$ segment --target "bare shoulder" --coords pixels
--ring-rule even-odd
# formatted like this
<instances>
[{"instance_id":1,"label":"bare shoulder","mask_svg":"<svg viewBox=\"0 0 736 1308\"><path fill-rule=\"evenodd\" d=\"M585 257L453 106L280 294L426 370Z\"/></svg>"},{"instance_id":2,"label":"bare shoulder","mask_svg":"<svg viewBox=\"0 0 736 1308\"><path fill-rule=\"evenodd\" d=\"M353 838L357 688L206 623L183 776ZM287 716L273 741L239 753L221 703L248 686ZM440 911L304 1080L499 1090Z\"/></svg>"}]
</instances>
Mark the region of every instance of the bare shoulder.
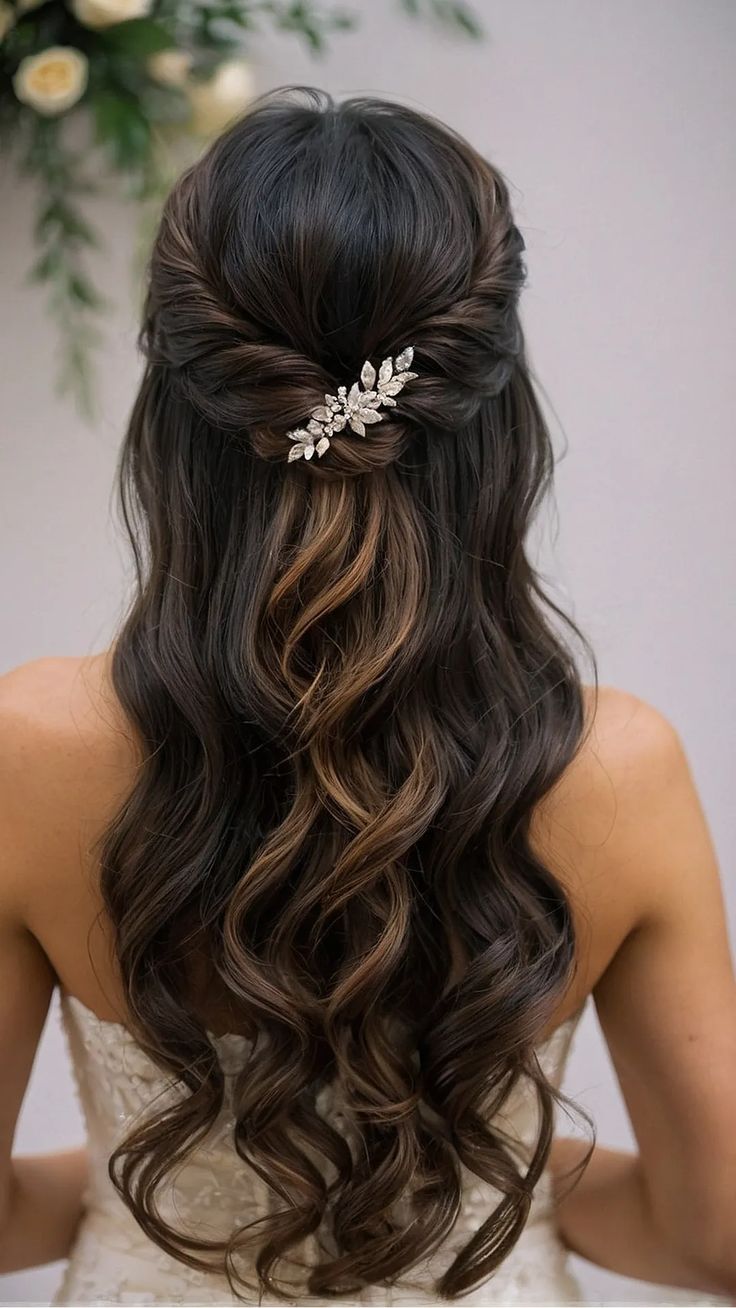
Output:
<instances>
[{"instance_id":1,"label":"bare shoulder","mask_svg":"<svg viewBox=\"0 0 736 1308\"><path fill-rule=\"evenodd\" d=\"M549 830L556 824L571 838L586 841L602 837L616 822L629 821L646 796L661 790L666 780L687 766L683 745L676 727L666 715L654 705L630 692L610 686L595 687L585 685L584 692L586 727L578 752L540 806L537 821Z\"/></svg>"},{"instance_id":2,"label":"bare shoulder","mask_svg":"<svg viewBox=\"0 0 736 1308\"><path fill-rule=\"evenodd\" d=\"M580 752L574 761L566 780L573 785L583 776L589 781L605 773L620 787L634 785L637 789L649 779L656 780L662 768L674 766L682 757L682 744L676 726L659 708L629 691L610 686L595 687L585 686L584 691L589 727ZM652 774L652 765L656 765L656 774Z\"/></svg>"},{"instance_id":3,"label":"bare shoulder","mask_svg":"<svg viewBox=\"0 0 736 1308\"><path fill-rule=\"evenodd\" d=\"M703 816L683 742L675 725L658 707L628 691L611 686L585 686L586 730L577 754L535 812L531 833L535 846L562 881L579 911L579 930L583 952L588 962L588 989L592 987L627 936L643 922L664 894L673 893L673 867L680 862L683 840L707 842ZM702 854L691 867L702 866Z\"/></svg>"},{"instance_id":4,"label":"bare shoulder","mask_svg":"<svg viewBox=\"0 0 736 1308\"><path fill-rule=\"evenodd\" d=\"M85 657L54 657L40 658L18 666L0 677L0 767L5 780L29 787L50 781L46 766L76 768L93 754L99 763L101 752L119 750L121 734L124 730L122 716L114 696L110 692L107 673L108 657L106 652ZM58 782L63 785L67 773L62 771Z\"/></svg>"},{"instance_id":5,"label":"bare shoulder","mask_svg":"<svg viewBox=\"0 0 736 1308\"><path fill-rule=\"evenodd\" d=\"M52 878L72 859L78 860L84 825L109 812L129 776L133 749L127 738L119 707L110 693L107 680L107 653L83 657L47 657L22 664L0 677L0 823L2 827L0 892L6 900L38 893L45 878Z\"/></svg>"},{"instance_id":6,"label":"bare shoulder","mask_svg":"<svg viewBox=\"0 0 736 1308\"><path fill-rule=\"evenodd\" d=\"M599 700L587 740L563 784L556 840L576 869L573 878L590 927L581 962L639 1147L651 1205L660 1229L670 1231L674 1245L731 1289L734 1285L733 1215L736 1138L733 1129L733 1086L736 1075L736 988L723 887L714 844L683 741L673 724L660 710L632 695L606 688Z\"/></svg>"},{"instance_id":7,"label":"bare shoulder","mask_svg":"<svg viewBox=\"0 0 736 1308\"><path fill-rule=\"evenodd\" d=\"M86 668L96 669L102 656L96 655L87 659L80 657L42 657L19 665L0 676L0 717L3 727L3 739L8 740L7 731L14 736L25 731L36 732L40 729L45 733L68 725L73 696L78 698L80 679Z\"/></svg>"},{"instance_id":8,"label":"bare shoulder","mask_svg":"<svg viewBox=\"0 0 736 1308\"><path fill-rule=\"evenodd\" d=\"M576 972L572 988L578 1001L590 993L636 1139L648 1204L657 1226L690 1261L723 1285L734 1286L733 1217L736 1135L733 1129L733 1086L736 1075L736 989L722 883L715 850L684 743L673 723L657 707L627 692L605 686L596 699L593 687L585 689L589 728L578 754L548 798L542 828L548 860L569 893L576 919Z\"/></svg>"},{"instance_id":9,"label":"bare shoulder","mask_svg":"<svg viewBox=\"0 0 736 1308\"><path fill-rule=\"evenodd\" d=\"M672 766L682 759L682 744L677 729L669 718L653 704L628 691L610 686L594 687L585 685L584 694L591 728L578 761L583 766L610 767L620 783L635 781L638 786L650 773L650 765L655 762L659 767Z\"/></svg>"}]
</instances>

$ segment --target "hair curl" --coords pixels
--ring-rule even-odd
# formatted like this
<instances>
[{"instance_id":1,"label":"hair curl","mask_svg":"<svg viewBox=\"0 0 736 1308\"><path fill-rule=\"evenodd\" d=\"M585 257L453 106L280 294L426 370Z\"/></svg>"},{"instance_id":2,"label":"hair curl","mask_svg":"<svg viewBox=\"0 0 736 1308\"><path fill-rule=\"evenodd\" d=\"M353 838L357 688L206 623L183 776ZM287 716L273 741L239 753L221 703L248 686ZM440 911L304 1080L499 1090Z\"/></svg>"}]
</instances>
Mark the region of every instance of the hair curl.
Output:
<instances>
[{"instance_id":1,"label":"hair curl","mask_svg":"<svg viewBox=\"0 0 736 1308\"><path fill-rule=\"evenodd\" d=\"M584 732L583 691L574 660L545 608L581 633L544 593L523 548L527 529L552 474L552 446L526 366L517 302L524 278L523 249L502 176L449 128L401 105L361 98L336 105L325 95L302 89L264 99L215 143L171 191L153 251L142 339L147 363L121 456L121 489L137 566L137 594L113 648L113 685L142 745L136 785L103 839L101 880L134 1031L187 1092L176 1105L135 1127L110 1160L110 1176L150 1239L187 1264L226 1271L235 1292L248 1284L234 1260L256 1237L245 1225L224 1242L191 1239L164 1221L156 1207L157 1190L202 1139L223 1105L223 1076L191 968L193 943L214 992L257 1041L235 1088L234 1149L272 1188L283 1206L258 1224L255 1264L259 1287L290 1297L278 1274L307 1234L320 1232L326 1257L306 1270L299 1300L394 1281L444 1242L460 1210L463 1165L499 1189L501 1202L438 1280L439 1294L459 1296L490 1275L518 1239L549 1150L556 1098L533 1053L575 970L575 927L565 891L530 846L530 815L577 752ZM326 393L410 340L419 377L365 439L341 432L322 460L287 464L287 430L302 423ZM523 1170L493 1118L522 1076L538 1098L541 1126L531 1163ZM318 1111L317 1095L337 1085L357 1147Z\"/></svg>"}]
</instances>

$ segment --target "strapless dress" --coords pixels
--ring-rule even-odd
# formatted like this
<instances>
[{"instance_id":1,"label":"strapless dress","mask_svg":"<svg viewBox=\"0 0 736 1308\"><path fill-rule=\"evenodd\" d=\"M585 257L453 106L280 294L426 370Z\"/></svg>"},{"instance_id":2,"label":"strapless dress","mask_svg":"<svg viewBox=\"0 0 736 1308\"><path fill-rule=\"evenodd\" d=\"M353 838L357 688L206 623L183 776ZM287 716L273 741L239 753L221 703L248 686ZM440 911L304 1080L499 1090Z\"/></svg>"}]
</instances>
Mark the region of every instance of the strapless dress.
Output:
<instances>
[{"instance_id":1,"label":"strapless dress","mask_svg":"<svg viewBox=\"0 0 736 1308\"><path fill-rule=\"evenodd\" d=\"M170 1093L169 1082L121 1024L101 1019L73 996L62 990L60 1009L79 1099L86 1124L90 1164L84 1211L54 1305L240 1304L224 1276L187 1267L161 1250L145 1235L116 1192L107 1174L107 1160L125 1131L154 1098ZM232 1116L226 1095L221 1114L208 1136L178 1171L175 1184L161 1194L160 1209L180 1229L188 1226L200 1236L209 1231L220 1237L271 1209L272 1192L238 1157L231 1143ZM586 1302L579 1285L568 1264L568 1254L556 1234L551 1205L551 1174L545 1170L536 1188L528 1220L516 1246L487 1281L455 1302L465 1305L560 1305ZM460 1216L440 1250L410 1274L412 1286L370 1287L356 1295L323 1301L335 1305L441 1304L431 1288L433 1278L495 1207L499 1193L463 1168L464 1189ZM531 1148L536 1135L537 1105L529 1086L519 1082L503 1109L503 1126ZM537 1048L538 1059L552 1083L560 1086L573 1036L585 1004ZM226 1079L247 1060L248 1040L243 1035L227 1034L214 1037ZM284 1302L264 1295L253 1303Z\"/></svg>"}]
</instances>

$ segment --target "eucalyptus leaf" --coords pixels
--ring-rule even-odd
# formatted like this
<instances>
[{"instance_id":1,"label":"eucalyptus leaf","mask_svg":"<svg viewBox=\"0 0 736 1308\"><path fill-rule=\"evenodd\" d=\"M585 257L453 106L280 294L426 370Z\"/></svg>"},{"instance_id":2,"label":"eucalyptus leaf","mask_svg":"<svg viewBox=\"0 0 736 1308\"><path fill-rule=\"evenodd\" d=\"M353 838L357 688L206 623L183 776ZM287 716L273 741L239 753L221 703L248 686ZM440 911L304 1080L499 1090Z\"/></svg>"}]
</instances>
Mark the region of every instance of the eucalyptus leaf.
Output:
<instances>
[{"instance_id":1,"label":"eucalyptus leaf","mask_svg":"<svg viewBox=\"0 0 736 1308\"><path fill-rule=\"evenodd\" d=\"M483 35L483 29L473 10L461 0L451 0L448 6L448 21L456 25L474 39L480 39Z\"/></svg>"},{"instance_id":2,"label":"eucalyptus leaf","mask_svg":"<svg viewBox=\"0 0 736 1308\"><path fill-rule=\"evenodd\" d=\"M68 293L73 300L86 308L100 310L106 306L106 300L99 294L86 276L80 273L72 273L69 278L68 285Z\"/></svg>"},{"instance_id":3,"label":"eucalyptus leaf","mask_svg":"<svg viewBox=\"0 0 736 1308\"><path fill-rule=\"evenodd\" d=\"M44 282L53 277L63 266L60 252L53 248L44 252L34 263L29 271L29 280L36 282Z\"/></svg>"}]
</instances>

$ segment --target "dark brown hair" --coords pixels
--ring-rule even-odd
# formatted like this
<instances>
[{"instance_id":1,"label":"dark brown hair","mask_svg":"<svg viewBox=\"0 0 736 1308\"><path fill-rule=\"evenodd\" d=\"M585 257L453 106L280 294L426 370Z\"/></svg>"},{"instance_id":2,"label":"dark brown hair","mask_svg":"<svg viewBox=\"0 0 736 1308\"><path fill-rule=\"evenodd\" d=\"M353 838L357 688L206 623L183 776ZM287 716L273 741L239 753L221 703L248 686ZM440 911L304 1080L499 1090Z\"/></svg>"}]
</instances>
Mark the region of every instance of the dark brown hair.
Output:
<instances>
[{"instance_id":1,"label":"dark brown hair","mask_svg":"<svg viewBox=\"0 0 736 1308\"><path fill-rule=\"evenodd\" d=\"M581 634L545 594L524 550L528 527L553 472L551 441L528 373L517 304L524 277L523 248L502 176L447 127L402 105L356 97L338 105L321 93L298 87L259 101L172 189L153 251L142 341L147 363L122 453L121 490L137 564L137 594L114 647L113 685L143 747L136 786L104 838L101 879L133 1025L144 1046L184 1087L180 1101L135 1128L109 1161L111 1177L150 1238L186 1263L226 1271L234 1289L252 1286L237 1268L237 1252L254 1249L259 1286L289 1297L283 1273L306 1235L319 1232L325 1257L305 1272L297 1301L394 1281L442 1243L459 1215L462 1165L499 1189L501 1201L439 1279L438 1293L458 1296L489 1276L519 1238L550 1144L556 1095L535 1058L535 1045L569 985L575 966L574 922L564 888L531 849L530 816L579 749L585 724L582 682L561 630ZM217 993L256 1043L235 1087L234 1149L277 1195L280 1208L225 1243L185 1237L156 1212L156 1190L204 1136L223 1104L223 1075L189 966L195 941L207 975L206 994ZM325 395L411 343L417 377L365 437L342 432L321 459L288 463L287 430L303 423ZM493 1118L522 1077L539 1103L541 1130L529 1168L522 1167ZM346 1129L320 1115L316 1095L327 1085L339 1089Z\"/></svg>"}]
</instances>

